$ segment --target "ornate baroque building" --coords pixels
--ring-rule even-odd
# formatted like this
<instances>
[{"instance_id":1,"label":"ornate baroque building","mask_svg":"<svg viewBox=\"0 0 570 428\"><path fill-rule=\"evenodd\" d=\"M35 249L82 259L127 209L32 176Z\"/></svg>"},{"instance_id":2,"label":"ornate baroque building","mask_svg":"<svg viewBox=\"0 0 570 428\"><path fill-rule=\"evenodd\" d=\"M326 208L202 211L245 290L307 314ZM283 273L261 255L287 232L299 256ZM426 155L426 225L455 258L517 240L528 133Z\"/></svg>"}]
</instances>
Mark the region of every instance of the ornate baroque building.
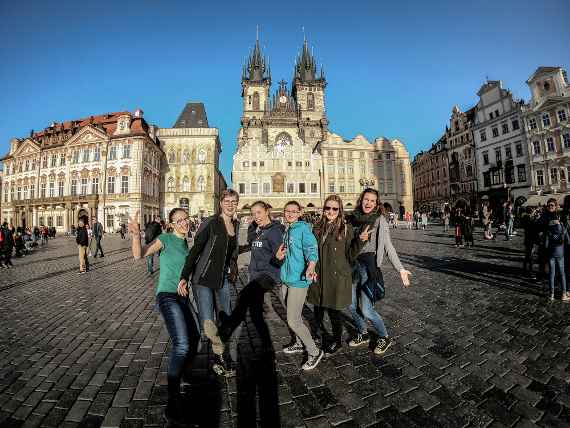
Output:
<instances>
[{"instance_id":1,"label":"ornate baroque building","mask_svg":"<svg viewBox=\"0 0 570 428\"><path fill-rule=\"evenodd\" d=\"M190 215L205 216L218 212L219 206L219 197L222 190L226 188L226 183L219 169L219 156L221 152L221 147L218 129L209 127L205 108L202 103L188 103L172 128L160 128L157 134L166 157L163 168L162 198L163 218L166 218L171 208L180 207L188 209Z\"/></svg>"},{"instance_id":2,"label":"ornate baroque building","mask_svg":"<svg viewBox=\"0 0 570 428\"><path fill-rule=\"evenodd\" d=\"M528 152L525 133L522 121L522 112L523 102L514 99L511 92L503 88L501 81L488 81L478 90L479 101L477 105L473 129L478 172L478 189L480 198L489 200L492 206L500 204L508 199L513 200L516 206L522 205L526 200L530 186Z\"/></svg>"},{"instance_id":3,"label":"ornate baroque building","mask_svg":"<svg viewBox=\"0 0 570 428\"><path fill-rule=\"evenodd\" d=\"M401 142L397 139L391 140L381 137L370 143L364 136L360 135L349 141L345 140L339 135L329 132L326 140L319 144L319 150L322 155L323 164L322 185L325 194L337 193L343 200L347 210L353 208L361 191L369 186L376 189L380 192L381 202L389 204L396 213L401 205L407 211L413 211L412 178L409 153Z\"/></svg>"},{"instance_id":4,"label":"ornate baroque building","mask_svg":"<svg viewBox=\"0 0 570 428\"><path fill-rule=\"evenodd\" d=\"M4 175L2 201L2 218L16 226L26 227L40 225L54 226L60 231L67 230L78 221L80 215L97 216L108 230L114 230L127 220L127 214L139 210L141 214L149 216L159 213L159 182L161 161L163 154L156 136L156 128L146 123L141 109L134 112L118 112L54 124L39 132L31 132L28 138L12 139L9 154L2 159L4 166Z\"/></svg>"},{"instance_id":5,"label":"ornate baroque building","mask_svg":"<svg viewBox=\"0 0 570 428\"><path fill-rule=\"evenodd\" d=\"M253 202L262 198L275 208L282 208L288 200L295 199L308 208L321 205L321 179L319 172L321 165L321 155L314 149L318 142L326 139L328 123L325 108L325 95L326 81L322 70L318 74L316 64L305 40L301 55L297 59L294 70L291 92L283 79L274 95L270 98L271 72L257 40L246 64L243 69L242 84L243 110L237 144L237 151L233 158L232 181L234 186L240 194L240 209L246 208Z\"/></svg>"},{"instance_id":6,"label":"ornate baroque building","mask_svg":"<svg viewBox=\"0 0 570 428\"><path fill-rule=\"evenodd\" d=\"M414 205L415 209L423 211L443 211L449 203L450 194L449 179L449 161L446 137L445 134L426 152L421 152L416 155L412 164Z\"/></svg>"},{"instance_id":7,"label":"ornate baroque building","mask_svg":"<svg viewBox=\"0 0 570 428\"><path fill-rule=\"evenodd\" d=\"M531 195L528 201L530 205L545 204L547 198L556 195L561 203L563 198L570 190L568 179L570 172L570 86L565 70L560 67L539 67L527 81L532 97L530 104L524 107L523 114L530 156L531 176Z\"/></svg>"},{"instance_id":8,"label":"ornate baroque building","mask_svg":"<svg viewBox=\"0 0 570 428\"><path fill-rule=\"evenodd\" d=\"M451 205L459 205L466 207L476 208L477 200L477 181L475 157L475 149L472 129L474 117L476 109L472 108L463 113L458 106L454 106L452 112L449 125L446 129L445 136L448 150L450 201Z\"/></svg>"}]
</instances>

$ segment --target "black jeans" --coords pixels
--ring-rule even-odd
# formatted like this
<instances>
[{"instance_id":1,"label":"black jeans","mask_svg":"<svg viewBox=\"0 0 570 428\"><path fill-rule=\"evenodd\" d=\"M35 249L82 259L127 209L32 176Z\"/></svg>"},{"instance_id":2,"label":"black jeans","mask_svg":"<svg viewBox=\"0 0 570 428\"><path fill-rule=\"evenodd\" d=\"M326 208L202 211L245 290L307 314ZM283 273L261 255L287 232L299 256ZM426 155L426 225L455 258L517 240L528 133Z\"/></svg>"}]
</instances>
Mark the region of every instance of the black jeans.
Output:
<instances>
[{"instance_id":1,"label":"black jeans","mask_svg":"<svg viewBox=\"0 0 570 428\"><path fill-rule=\"evenodd\" d=\"M533 244L531 243L526 243L524 244L525 248L525 254L523 264L523 270L526 272L532 273L533 271Z\"/></svg>"},{"instance_id":2,"label":"black jeans","mask_svg":"<svg viewBox=\"0 0 570 428\"><path fill-rule=\"evenodd\" d=\"M230 315L221 320L222 324L220 327L220 335L223 340L227 341L240 324L244 321L248 310L249 309L251 319L264 345L271 345L271 340L269 331L263 316L263 306L265 293L275 287L276 283L272 278L267 275L261 275L248 283L241 291L238 296L236 304Z\"/></svg>"},{"instance_id":3,"label":"black jeans","mask_svg":"<svg viewBox=\"0 0 570 428\"><path fill-rule=\"evenodd\" d=\"M98 253L100 250L101 256L104 256L103 250L101 246L101 237L95 237L96 243L96 251L94 255L96 258Z\"/></svg>"},{"instance_id":4,"label":"black jeans","mask_svg":"<svg viewBox=\"0 0 570 428\"><path fill-rule=\"evenodd\" d=\"M200 336L195 320L189 308L187 299L175 293L168 293L162 292L157 295L157 303L161 314L165 322L172 344L172 348L169 360L167 376L169 384L169 393L176 394L179 387L181 377L186 363L192 360L197 352Z\"/></svg>"},{"instance_id":5,"label":"black jeans","mask_svg":"<svg viewBox=\"0 0 570 428\"><path fill-rule=\"evenodd\" d=\"M331 323L332 329L332 340L336 343L340 345L342 342L343 322L342 319L341 310L319 306L314 305L314 312L315 320L319 329L319 333L326 336L328 334L324 325L323 321L325 312L328 312Z\"/></svg>"}]
</instances>

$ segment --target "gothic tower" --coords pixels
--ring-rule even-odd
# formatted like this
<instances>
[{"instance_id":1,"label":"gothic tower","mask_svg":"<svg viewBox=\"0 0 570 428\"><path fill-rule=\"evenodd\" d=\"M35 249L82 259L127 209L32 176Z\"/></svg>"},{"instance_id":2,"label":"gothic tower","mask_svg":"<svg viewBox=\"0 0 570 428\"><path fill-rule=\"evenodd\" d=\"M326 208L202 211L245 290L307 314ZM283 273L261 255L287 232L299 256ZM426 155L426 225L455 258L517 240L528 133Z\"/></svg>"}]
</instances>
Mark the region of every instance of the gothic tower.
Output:
<instances>
[{"instance_id":1,"label":"gothic tower","mask_svg":"<svg viewBox=\"0 0 570 428\"><path fill-rule=\"evenodd\" d=\"M325 102L325 89L327 84L322 66L319 73L318 71L316 61L309 49L307 40L305 38L304 42L302 52L297 58L294 70L292 94L298 107L298 111L301 130L305 142L314 145L320 141L326 139L328 122L326 115Z\"/></svg>"},{"instance_id":2,"label":"gothic tower","mask_svg":"<svg viewBox=\"0 0 570 428\"><path fill-rule=\"evenodd\" d=\"M244 64L242 74L242 89L243 107L242 124L247 124L250 119L260 119L269 111L269 90L271 83L271 72L266 58L264 57L259 44L259 37L256 37L256 44L251 52L246 64Z\"/></svg>"}]
</instances>

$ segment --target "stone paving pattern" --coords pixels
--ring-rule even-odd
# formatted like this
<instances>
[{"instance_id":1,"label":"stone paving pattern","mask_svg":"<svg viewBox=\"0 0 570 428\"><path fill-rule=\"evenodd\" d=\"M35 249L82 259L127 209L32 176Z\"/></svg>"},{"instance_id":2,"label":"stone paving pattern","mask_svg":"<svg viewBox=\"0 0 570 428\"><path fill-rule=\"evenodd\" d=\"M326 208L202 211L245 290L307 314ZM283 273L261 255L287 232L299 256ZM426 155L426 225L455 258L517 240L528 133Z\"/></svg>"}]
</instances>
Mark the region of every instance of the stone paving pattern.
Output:
<instances>
[{"instance_id":1,"label":"stone paving pattern","mask_svg":"<svg viewBox=\"0 0 570 428\"><path fill-rule=\"evenodd\" d=\"M204 344L184 387L188 412L195 422L205 427L429 427L570 427L570 305L543 299L543 283L538 285L521 277L521 238L510 241L477 242L475 249L457 249L448 235L438 226L426 231L394 230L394 242L405 266L413 272L412 287L404 290L391 266L384 269L387 286L387 297L378 304L395 343L383 357L377 357L368 349L344 349L325 359L313 372L300 371L303 355L286 356L281 350L290 339L277 293L266 295L266 320L272 335L274 352L262 346L251 321L237 332L237 343L233 350L237 365L237 376L223 380L210 373L211 353ZM94 260L94 269L87 275L78 276L76 248L71 238L59 237L32 255L15 261L15 269L0 271L0 427L163 427L162 413L166 400L166 377L168 336L158 313L154 310L153 281L146 273L144 261L132 262L128 242L110 235L104 239L106 258ZM313 314L308 306L304 313L311 324ZM239 263L246 267L247 255Z\"/></svg>"}]
</instances>

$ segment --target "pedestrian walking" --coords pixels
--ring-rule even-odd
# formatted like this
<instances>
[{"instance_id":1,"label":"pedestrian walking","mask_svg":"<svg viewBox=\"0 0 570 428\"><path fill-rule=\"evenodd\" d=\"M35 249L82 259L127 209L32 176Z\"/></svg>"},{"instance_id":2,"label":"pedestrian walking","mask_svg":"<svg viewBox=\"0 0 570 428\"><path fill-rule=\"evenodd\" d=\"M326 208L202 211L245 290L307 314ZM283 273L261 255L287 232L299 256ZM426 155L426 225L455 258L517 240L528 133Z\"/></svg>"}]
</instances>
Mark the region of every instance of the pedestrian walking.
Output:
<instances>
[{"instance_id":1,"label":"pedestrian walking","mask_svg":"<svg viewBox=\"0 0 570 428\"><path fill-rule=\"evenodd\" d=\"M152 242L162 233L162 229L160 216L156 216L153 220L146 225L144 234L145 244L148 245ZM147 265L147 271L150 276L154 273L154 258L155 254L152 254L146 257ZM160 253L157 254L160 255Z\"/></svg>"},{"instance_id":2,"label":"pedestrian walking","mask_svg":"<svg viewBox=\"0 0 570 428\"><path fill-rule=\"evenodd\" d=\"M200 335L188 301L189 292L187 284L180 281L180 276L189 252L186 237L189 225L188 215L184 209L176 208L169 213L168 219L173 229L173 233L161 234L149 244L142 247L139 220L139 211L129 221L129 230L132 235L132 251L134 259L138 259L160 253L160 272L155 290L157 306L164 321L172 343L167 370L168 397L164 415L168 422L176 426L188 426L187 416L184 411L186 406L182 401L180 387L183 371L188 368L197 353Z\"/></svg>"},{"instance_id":3,"label":"pedestrian walking","mask_svg":"<svg viewBox=\"0 0 570 428\"><path fill-rule=\"evenodd\" d=\"M222 192L220 204L222 213L218 215L214 215L203 221L195 237L193 245L187 257L180 276L180 287L186 287L192 275L192 291L199 315L201 329L205 336L211 341L216 360L214 370L218 373L224 373L230 369L223 357L224 345L218 333L218 327L214 321L215 317L219 322L223 317L222 312L229 317L231 310L230 283L235 283L237 279L238 233L240 224L234 219L239 199L238 193L232 189L227 189Z\"/></svg>"},{"instance_id":4,"label":"pedestrian walking","mask_svg":"<svg viewBox=\"0 0 570 428\"><path fill-rule=\"evenodd\" d=\"M88 223L88 218L85 216L79 219L78 227L76 233L76 243L78 246L79 270L79 274L83 274L89 271L88 250L89 243L88 228L87 221Z\"/></svg>"},{"instance_id":5,"label":"pedestrian walking","mask_svg":"<svg viewBox=\"0 0 570 428\"><path fill-rule=\"evenodd\" d=\"M457 207L454 220L455 226L454 237L455 235L455 246L459 248L459 247L463 247L463 236L464 222L465 218L464 217L461 209Z\"/></svg>"},{"instance_id":6,"label":"pedestrian walking","mask_svg":"<svg viewBox=\"0 0 570 428\"><path fill-rule=\"evenodd\" d=\"M352 303L352 268L361 249L369 237L369 225L364 229L359 236L355 236L352 225L346 223L344 216L343 203L339 195L331 195L326 198L323 207L323 213L315 228L315 233L318 243L319 253L317 267L317 280L309 288L307 301L314 305L314 313L322 348L328 354L333 354L342 348L343 320L342 311ZM332 329L332 336L328 333L324 325L324 312L328 313Z\"/></svg>"},{"instance_id":7,"label":"pedestrian walking","mask_svg":"<svg viewBox=\"0 0 570 428\"><path fill-rule=\"evenodd\" d=\"M450 212L446 209L443 215L444 228L444 232L448 232L449 230L450 216Z\"/></svg>"},{"instance_id":8,"label":"pedestrian walking","mask_svg":"<svg viewBox=\"0 0 570 428\"><path fill-rule=\"evenodd\" d=\"M465 241L465 245L469 248L474 246L474 238L473 234L474 226L474 219L472 215L468 210L463 219L463 234Z\"/></svg>"},{"instance_id":9,"label":"pedestrian walking","mask_svg":"<svg viewBox=\"0 0 570 428\"><path fill-rule=\"evenodd\" d=\"M276 255L283 241L284 227L277 221L272 220L270 214L270 206L263 201L256 201L250 207L253 220L248 227L247 236L247 245L240 247L239 253L250 251L251 256L248 268L249 282L240 292L237 298L236 304L229 316L221 313L222 321L219 331L220 336L224 342L228 341L236 329L245 319L248 309L252 321L261 339L265 350L270 350L271 340L268 329L263 317L263 306L265 293L274 289L280 281L280 268L283 262L277 259Z\"/></svg>"},{"instance_id":10,"label":"pedestrian walking","mask_svg":"<svg viewBox=\"0 0 570 428\"><path fill-rule=\"evenodd\" d=\"M98 253L100 252L100 257L105 257L104 254L101 244L101 242L104 232L103 225L99 222L98 221L96 217L92 217L92 228L93 236L96 242L96 248L94 256L95 258L98 257Z\"/></svg>"},{"instance_id":11,"label":"pedestrian walking","mask_svg":"<svg viewBox=\"0 0 570 428\"><path fill-rule=\"evenodd\" d=\"M11 260L14 246L14 239L12 231L9 227L7 222L3 222L1 233L2 243L1 251L2 257L2 261L3 265L7 268L13 267L13 264Z\"/></svg>"},{"instance_id":12,"label":"pedestrian walking","mask_svg":"<svg viewBox=\"0 0 570 428\"><path fill-rule=\"evenodd\" d=\"M505 217L505 223L506 227L505 232L505 238L506 240L510 240L513 235L514 229L514 218L513 207L511 203L510 202L506 204Z\"/></svg>"},{"instance_id":13,"label":"pedestrian walking","mask_svg":"<svg viewBox=\"0 0 570 428\"><path fill-rule=\"evenodd\" d=\"M287 354L302 353L306 350L308 354L307 361L302 365L302 370L312 370L318 365L324 355L323 351L318 348L302 318L302 311L309 287L316 278L315 270L318 259L318 247L316 239L312 232L309 224L299 219L303 213L301 205L296 201L289 201L284 208L284 215L287 226L284 241L277 254L277 258L284 261L280 273L280 278L282 282L281 293L287 313L287 323L294 338L291 344L282 349Z\"/></svg>"},{"instance_id":14,"label":"pedestrian walking","mask_svg":"<svg viewBox=\"0 0 570 428\"><path fill-rule=\"evenodd\" d=\"M423 212L421 215L422 229L425 230L427 229L428 221L428 216L426 212Z\"/></svg>"},{"instance_id":15,"label":"pedestrian walking","mask_svg":"<svg viewBox=\"0 0 570 428\"><path fill-rule=\"evenodd\" d=\"M361 233L368 225L373 224L370 233L370 237L361 250L353 269L352 300L350 308L351 313L359 333L349 342L349 346L356 347L369 344L370 339L367 329L367 320L371 321L379 337L374 350L375 354L380 355L384 354L392 343L382 318L374 308L375 299L378 295L369 291L385 287L381 268L385 253L394 267L399 272L404 288L409 286L411 273L403 267L391 241L388 224L385 218L381 213L381 206L378 192L374 189L368 188L362 192L356 204L357 207L349 221L355 229L355 233ZM372 258L373 265L369 266ZM372 274L372 279L367 275Z\"/></svg>"},{"instance_id":16,"label":"pedestrian walking","mask_svg":"<svg viewBox=\"0 0 570 428\"><path fill-rule=\"evenodd\" d=\"M126 235L126 226L123 222L120 226L119 232L120 232L121 239L125 239Z\"/></svg>"},{"instance_id":17,"label":"pedestrian walking","mask_svg":"<svg viewBox=\"0 0 570 428\"><path fill-rule=\"evenodd\" d=\"M564 248L570 241L567 229L563 226L558 218L554 218L549 220L545 236L544 248L545 248L549 266L549 298L552 302L555 297L555 286L556 278L558 278L561 285L561 300L565 302L570 301L570 295L568 295L566 288L566 279L564 263ZM552 198L547 201L547 206L550 210L551 207L557 208L557 203L556 199Z\"/></svg>"},{"instance_id":18,"label":"pedestrian walking","mask_svg":"<svg viewBox=\"0 0 570 428\"><path fill-rule=\"evenodd\" d=\"M524 232L524 251L523 272L532 279L536 278L533 273L533 260L534 250L538 240L537 231L537 226L532 216L533 212L533 208L527 205L525 212L521 218L521 225Z\"/></svg>"}]
</instances>

